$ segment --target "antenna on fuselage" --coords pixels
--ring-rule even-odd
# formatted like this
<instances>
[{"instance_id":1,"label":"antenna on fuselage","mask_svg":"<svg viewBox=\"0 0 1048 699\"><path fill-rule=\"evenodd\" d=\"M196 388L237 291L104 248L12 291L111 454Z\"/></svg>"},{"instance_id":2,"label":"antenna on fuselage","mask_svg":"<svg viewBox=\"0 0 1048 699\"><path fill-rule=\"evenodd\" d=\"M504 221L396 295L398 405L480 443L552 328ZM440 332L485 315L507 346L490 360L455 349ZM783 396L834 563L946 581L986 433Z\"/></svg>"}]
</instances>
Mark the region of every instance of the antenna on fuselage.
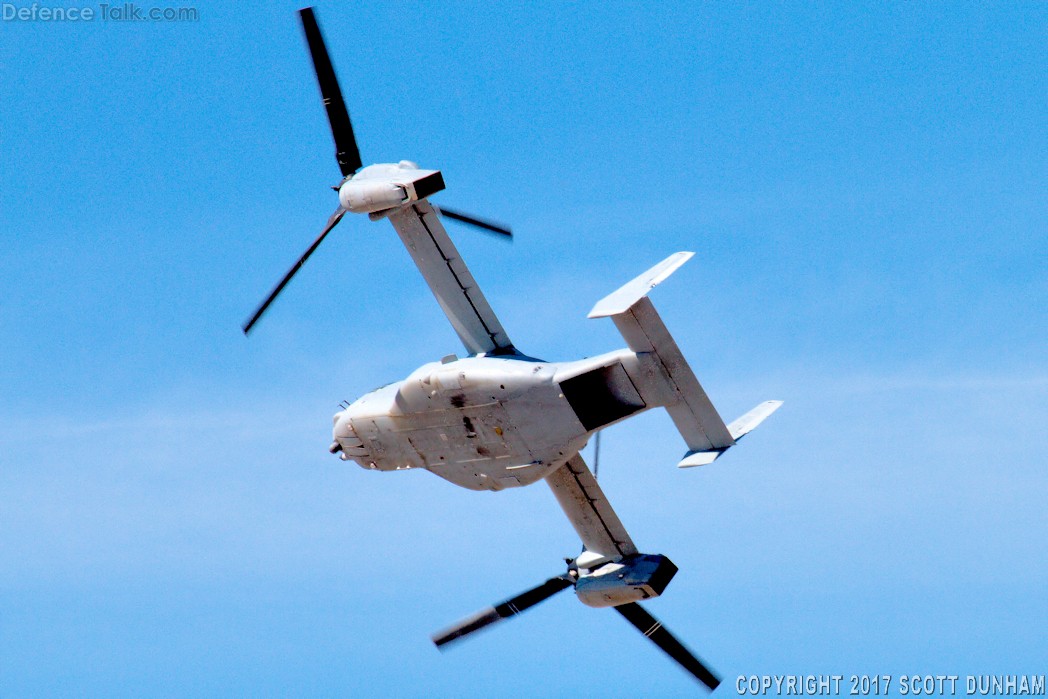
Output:
<instances>
[{"instance_id":1,"label":"antenna on fuselage","mask_svg":"<svg viewBox=\"0 0 1048 699\"><path fill-rule=\"evenodd\" d=\"M598 477L599 471L599 461L600 447L601 431L597 431L595 435L594 446L593 469L593 473L595 481Z\"/></svg>"}]
</instances>

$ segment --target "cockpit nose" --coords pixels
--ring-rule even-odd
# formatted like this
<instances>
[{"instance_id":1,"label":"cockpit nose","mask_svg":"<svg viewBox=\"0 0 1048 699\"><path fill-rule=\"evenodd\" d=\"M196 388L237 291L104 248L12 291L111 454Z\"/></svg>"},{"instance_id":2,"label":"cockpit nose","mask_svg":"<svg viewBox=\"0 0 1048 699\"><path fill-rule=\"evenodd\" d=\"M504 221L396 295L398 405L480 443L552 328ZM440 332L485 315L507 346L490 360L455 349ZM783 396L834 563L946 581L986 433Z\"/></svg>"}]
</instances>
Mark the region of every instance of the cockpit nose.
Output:
<instances>
[{"instance_id":1,"label":"cockpit nose","mask_svg":"<svg viewBox=\"0 0 1048 699\"><path fill-rule=\"evenodd\" d=\"M330 453L335 454L341 452L340 457L343 460L367 458L368 453L363 444L362 440L358 437L353 428L347 410L334 414L333 421L333 441L329 448Z\"/></svg>"},{"instance_id":2,"label":"cockpit nose","mask_svg":"<svg viewBox=\"0 0 1048 699\"><path fill-rule=\"evenodd\" d=\"M351 424L350 418L347 411L341 411L333 415L333 437L336 441L341 437L356 437L356 436Z\"/></svg>"}]
</instances>

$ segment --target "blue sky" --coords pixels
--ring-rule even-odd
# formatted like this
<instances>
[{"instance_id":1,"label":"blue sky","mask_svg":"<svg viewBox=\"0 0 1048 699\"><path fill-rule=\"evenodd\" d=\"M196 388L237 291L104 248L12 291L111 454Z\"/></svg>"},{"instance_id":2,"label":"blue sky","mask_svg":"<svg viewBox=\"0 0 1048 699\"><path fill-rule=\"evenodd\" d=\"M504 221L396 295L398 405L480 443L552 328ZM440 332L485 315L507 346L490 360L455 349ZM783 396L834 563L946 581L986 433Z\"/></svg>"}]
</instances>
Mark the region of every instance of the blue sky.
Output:
<instances>
[{"instance_id":1,"label":"blue sky","mask_svg":"<svg viewBox=\"0 0 1048 699\"><path fill-rule=\"evenodd\" d=\"M1048 9L1043 3L733 4L329 4L317 9L367 163L410 159L442 170L449 188L434 199L514 225L512 246L456 227L450 230L512 338L526 353L558 361L621 347L612 323L584 319L593 302L675 250L695 250L697 256L652 296L720 412L730 419L768 397L787 401L782 410L711 468L677 471L684 446L665 413L649 413L606 431L600 480L640 548L669 555L682 571L651 610L727 679L719 694L733 696L736 676L766 673L1043 673L1048 664L1047 435L1048 264ZM344 220L247 340L238 326L317 233L336 204L337 165L294 4L249 8L207 2L193 24L0 22L0 669L0 696L692 696L698 686L611 612L590 610L566 594L443 655L428 642L430 632L559 572L560 558L578 551L576 536L543 486L493 494L466 492L426 473L371 474L326 453L335 406L461 347L387 223Z\"/></svg>"}]
</instances>

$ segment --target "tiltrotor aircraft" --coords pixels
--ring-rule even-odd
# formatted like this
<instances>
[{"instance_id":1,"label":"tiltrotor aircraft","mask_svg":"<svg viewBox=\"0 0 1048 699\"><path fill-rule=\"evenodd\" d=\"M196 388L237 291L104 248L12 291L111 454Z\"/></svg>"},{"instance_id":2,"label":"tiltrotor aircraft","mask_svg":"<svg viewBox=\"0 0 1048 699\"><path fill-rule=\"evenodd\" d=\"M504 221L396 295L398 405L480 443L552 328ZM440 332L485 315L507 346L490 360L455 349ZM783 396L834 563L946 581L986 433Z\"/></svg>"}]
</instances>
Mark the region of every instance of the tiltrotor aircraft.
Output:
<instances>
[{"instance_id":1,"label":"tiltrotor aircraft","mask_svg":"<svg viewBox=\"0 0 1048 699\"><path fill-rule=\"evenodd\" d=\"M638 603L662 594L678 568L664 555L640 553L579 453L598 430L651 408L666 408L688 447L679 467L709 465L780 406L781 401L767 401L726 425L707 396L648 297L648 292L693 256L688 252L675 253L598 302L588 317L610 317L625 339L627 348L579 361L547 362L522 354L509 338L443 227L442 216L508 235L506 228L431 204L428 198L445 188L441 173L407 161L363 167L345 103L313 12L310 7L299 11L330 123L343 179L337 187L339 204L319 236L244 326L246 334L298 269L348 211L390 221L470 355L425 364L403 380L371 392L335 414L331 452L366 469L389 471L422 468L466 489L495 491L546 482L583 542L583 552L567 561L567 570L536 587L462 621L432 638L438 647L517 614L569 587L586 606L613 608L711 690L720 683L716 676Z\"/></svg>"}]
</instances>

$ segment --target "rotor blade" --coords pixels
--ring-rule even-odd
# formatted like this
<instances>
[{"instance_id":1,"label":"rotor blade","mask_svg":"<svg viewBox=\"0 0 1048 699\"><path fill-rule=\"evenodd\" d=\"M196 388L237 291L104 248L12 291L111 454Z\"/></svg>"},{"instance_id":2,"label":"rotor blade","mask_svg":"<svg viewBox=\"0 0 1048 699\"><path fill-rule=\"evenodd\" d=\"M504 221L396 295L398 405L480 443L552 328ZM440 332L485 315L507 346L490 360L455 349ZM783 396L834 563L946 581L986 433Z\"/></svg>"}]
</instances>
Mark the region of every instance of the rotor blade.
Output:
<instances>
[{"instance_id":1,"label":"rotor blade","mask_svg":"<svg viewBox=\"0 0 1048 699\"><path fill-rule=\"evenodd\" d=\"M311 54L318 82L327 113L336 148L336 156L343 176L348 176L360 169L362 163L349 116L340 88L312 7L307 7L299 11L306 38Z\"/></svg>"},{"instance_id":2,"label":"rotor blade","mask_svg":"<svg viewBox=\"0 0 1048 699\"><path fill-rule=\"evenodd\" d=\"M243 331L246 336L251 329L277 296L306 261L328 234L339 222L347 211L339 206L329 219L321 233L272 291L251 317L243 326Z\"/></svg>"},{"instance_id":3,"label":"rotor blade","mask_svg":"<svg viewBox=\"0 0 1048 699\"><path fill-rule=\"evenodd\" d=\"M467 224L472 225L491 232L512 238L512 233L509 228L499 223L487 220L476 218L462 213L447 209L446 207L440 206L438 208L441 214L446 217Z\"/></svg>"},{"instance_id":4,"label":"rotor blade","mask_svg":"<svg viewBox=\"0 0 1048 699\"><path fill-rule=\"evenodd\" d=\"M639 604L635 602L613 607L634 626L684 668L712 691L716 689L720 683L720 679Z\"/></svg>"},{"instance_id":5,"label":"rotor blade","mask_svg":"<svg viewBox=\"0 0 1048 699\"><path fill-rule=\"evenodd\" d=\"M490 607L462 620L452 627L433 636L432 640L440 650L446 644L466 636L489 625L511 617L520 613L559 592L573 585L573 581L566 576L559 576L550 579L538 586L505 601L493 607Z\"/></svg>"}]
</instances>

